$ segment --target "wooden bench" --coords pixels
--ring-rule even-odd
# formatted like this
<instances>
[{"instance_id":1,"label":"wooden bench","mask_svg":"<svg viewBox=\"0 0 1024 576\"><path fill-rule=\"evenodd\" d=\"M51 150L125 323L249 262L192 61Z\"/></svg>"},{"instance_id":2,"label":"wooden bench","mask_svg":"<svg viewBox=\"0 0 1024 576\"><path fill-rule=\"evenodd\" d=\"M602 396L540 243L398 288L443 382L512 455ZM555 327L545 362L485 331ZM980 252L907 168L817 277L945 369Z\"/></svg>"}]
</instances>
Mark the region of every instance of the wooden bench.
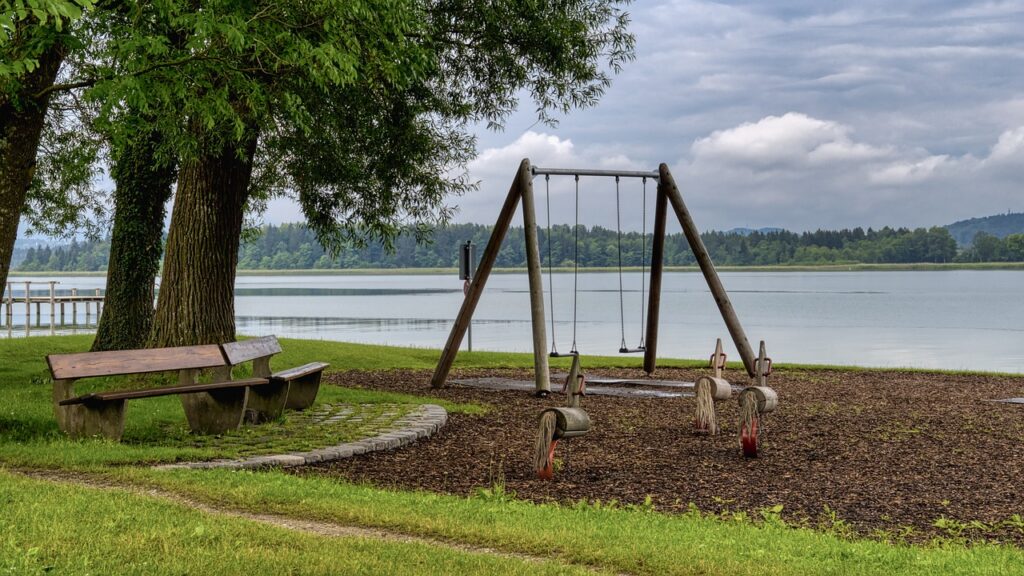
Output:
<instances>
[{"instance_id":1,"label":"wooden bench","mask_svg":"<svg viewBox=\"0 0 1024 576\"><path fill-rule=\"evenodd\" d=\"M271 403L269 398L266 403L252 402L252 417L257 421L276 418L280 415L282 409L302 410L312 405L318 392L323 370L330 364L320 362L316 362L274 373L270 372L270 358L282 351L280 344L274 335L225 344L221 346L228 364L232 367L249 361L253 361L253 377L268 378L272 385L283 388L283 399L279 409L276 396Z\"/></svg>"},{"instance_id":2,"label":"wooden bench","mask_svg":"<svg viewBox=\"0 0 1024 576\"><path fill-rule=\"evenodd\" d=\"M53 393L55 413L60 429L74 438L100 435L119 440L123 434L125 404L126 400L179 394L191 430L204 434L219 434L238 427L242 421L249 391L273 385L270 379L258 377L233 381L219 378L213 383L197 383L197 376L203 369L216 369L222 374L226 364L224 354L217 344L187 347L48 355L47 359L54 382ZM142 374L173 371L179 374L179 385L139 390L112 390L75 396L74 391L75 381L86 378Z\"/></svg>"}]
</instances>

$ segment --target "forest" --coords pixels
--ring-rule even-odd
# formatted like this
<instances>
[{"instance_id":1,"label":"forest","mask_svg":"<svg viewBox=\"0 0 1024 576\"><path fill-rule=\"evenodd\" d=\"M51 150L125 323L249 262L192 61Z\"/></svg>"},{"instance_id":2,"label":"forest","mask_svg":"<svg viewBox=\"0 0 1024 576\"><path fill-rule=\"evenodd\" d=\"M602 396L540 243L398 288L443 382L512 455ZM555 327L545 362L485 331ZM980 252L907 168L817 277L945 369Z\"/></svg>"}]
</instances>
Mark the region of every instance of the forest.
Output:
<instances>
[{"instance_id":1,"label":"forest","mask_svg":"<svg viewBox=\"0 0 1024 576\"><path fill-rule=\"evenodd\" d=\"M981 233L972 245L958 252L957 244L946 228L859 228L805 232L776 231L743 233L711 231L701 235L715 262L720 265L803 265L857 263L1024 262L1024 233L1000 238ZM418 244L412 231L396 238L391 252L382 243L348 244L334 257L320 245L312 231L302 224L284 224L255 230L240 247L237 268L245 270L267 270L452 267L457 264L458 246L468 240L475 242L480 257L492 227L478 224L455 224L435 230L429 243ZM578 253L575 246L573 226L567 225L552 226L550 246L546 230L540 230L541 256L545 267L549 261L556 267L572 266L577 253L581 267L613 267L619 264L619 241L616 230L599 227L580 227ZM24 271L102 271L108 266L109 240L74 242L65 246L29 248L18 269ZM640 266L642 260L649 260L651 234L643 238L639 232L624 232L621 237L621 261L624 266ZM525 267L523 228L510 229L495 264L500 267ZM684 266L696 263L683 236L679 233L666 237L665 256L668 266Z\"/></svg>"}]
</instances>

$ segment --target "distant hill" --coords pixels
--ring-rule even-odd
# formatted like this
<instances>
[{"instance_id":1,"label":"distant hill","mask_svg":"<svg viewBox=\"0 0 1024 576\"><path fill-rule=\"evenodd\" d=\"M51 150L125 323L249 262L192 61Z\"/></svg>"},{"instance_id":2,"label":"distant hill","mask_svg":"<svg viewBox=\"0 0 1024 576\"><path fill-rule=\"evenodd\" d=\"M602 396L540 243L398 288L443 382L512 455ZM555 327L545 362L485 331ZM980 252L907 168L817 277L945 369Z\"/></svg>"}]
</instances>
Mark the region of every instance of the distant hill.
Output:
<instances>
[{"instance_id":1,"label":"distant hill","mask_svg":"<svg viewBox=\"0 0 1024 576\"><path fill-rule=\"evenodd\" d=\"M961 247L971 244L977 232L983 232L999 238L1003 238L1011 234L1024 233L1024 213L1008 213L959 221L945 227Z\"/></svg>"},{"instance_id":2,"label":"distant hill","mask_svg":"<svg viewBox=\"0 0 1024 576\"><path fill-rule=\"evenodd\" d=\"M744 236L748 236L756 232L764 234L775 233L786 231L782 228L772 227L766 227L755 229L741 227L726 230L725 234L734 234Z\"/></svg>"}]
</instances>

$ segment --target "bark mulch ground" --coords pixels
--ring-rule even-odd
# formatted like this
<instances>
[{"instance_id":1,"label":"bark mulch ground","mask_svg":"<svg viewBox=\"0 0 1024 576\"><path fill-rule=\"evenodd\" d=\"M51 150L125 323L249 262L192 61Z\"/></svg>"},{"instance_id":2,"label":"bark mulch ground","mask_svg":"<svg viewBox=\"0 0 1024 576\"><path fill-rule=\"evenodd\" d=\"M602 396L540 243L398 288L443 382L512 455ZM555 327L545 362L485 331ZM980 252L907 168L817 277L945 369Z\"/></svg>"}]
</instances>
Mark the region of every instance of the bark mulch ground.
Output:
<instances>
[{"instance_id":1,"label":"bark mulch ground","mask_svg":"<svg viewBox=\"0 0 1024 576\"><path fill-rule=\"evenodd\" d=\"M564 405L564 395L539 400L526 393L455 386L440 390L429 389L430 372L335 373L327 379L334 384L427 395L491 406L485 415L453 414L438 435L404 448L306 468L295 473L333 476L380 485L466 495L501 482L519 498L540 502L615 501L640 505L648 496L659 511L684 512L692 502L702 511L728 515L742 511L757 519L760 511L782 504L784 519L842 531L847 525L859 534L894 535L913 541L935 537L998 540L1024 544L1024 484L1024 406L988 401L1024 394L1024 378L871 371L777 371L768 382L779 392L779 409L768 417L761 458L743 459L737 440L738 412L735 400L717 403L722 436L696 436L692 432L693 397L660 399L589 396L583 399L594 428L586 437L560 442L556 455L564 464L552 482L537 480L531 462L539 412L543 407ZM532 379L526 370L459 371L451 378L496 377ZM658 369L657 378L693 381L703 373L695 370ZM587 375L639 378L644 374L633 370L599 370ZM747 382L746 375L732 370L725 375L734 385Z\"/></svg>"}]
</instances>

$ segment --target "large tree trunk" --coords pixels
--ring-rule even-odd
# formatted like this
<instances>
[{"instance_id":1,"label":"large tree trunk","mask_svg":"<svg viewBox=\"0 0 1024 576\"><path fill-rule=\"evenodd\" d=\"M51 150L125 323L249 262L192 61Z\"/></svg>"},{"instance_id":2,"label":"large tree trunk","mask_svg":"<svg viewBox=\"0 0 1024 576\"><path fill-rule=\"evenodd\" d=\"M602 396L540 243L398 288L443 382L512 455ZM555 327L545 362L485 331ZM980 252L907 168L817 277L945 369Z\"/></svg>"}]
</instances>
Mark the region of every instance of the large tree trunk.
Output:
<instances>
[{"instance_id":1,"label":"large tree trunk","mask_svg":"<svg viewBox=\"0 0 1024 576\"><path fill-rule=\"evenodd\" d=\"M256 141L255 134L242 148L242 155L232 146L183 163L180 170L150 345L157 347L231 342L235 339L234 310L234 286L239 245Z\"/></svg>"},{"instance_id":2,"label":"large tree trunk","mask_svg":"<svg viewBox=\"0 0 1024 576\"><path fill-rule=\"evenodd\" d=\"M39 66L19 79L21 83L17 95L10 97L0 94L0 296L5 289L21 214L36 164L37 151L50 99L49 92L39 97L33 96L52 85L65 55L63 44L56 43L39 56Z\"/></svg>"},{"instance_id":3,"label":"large tree trunk","mask_svg":"<svg viewBox=\"0 0 1024 576\"><path fill-rule=\"evenodd\" d=\"M140 136L121 150L113 165L112 177L116 184L114 195L114 218L104 308L92 348L93 351L130 349L143 347L150 335L154 312L154 282L159 269L162 252L162 236L167 202L170 198L176 172L174 166L156 162L154 156L160 142L156 134Z\"/></svg>"}]
</instances>

